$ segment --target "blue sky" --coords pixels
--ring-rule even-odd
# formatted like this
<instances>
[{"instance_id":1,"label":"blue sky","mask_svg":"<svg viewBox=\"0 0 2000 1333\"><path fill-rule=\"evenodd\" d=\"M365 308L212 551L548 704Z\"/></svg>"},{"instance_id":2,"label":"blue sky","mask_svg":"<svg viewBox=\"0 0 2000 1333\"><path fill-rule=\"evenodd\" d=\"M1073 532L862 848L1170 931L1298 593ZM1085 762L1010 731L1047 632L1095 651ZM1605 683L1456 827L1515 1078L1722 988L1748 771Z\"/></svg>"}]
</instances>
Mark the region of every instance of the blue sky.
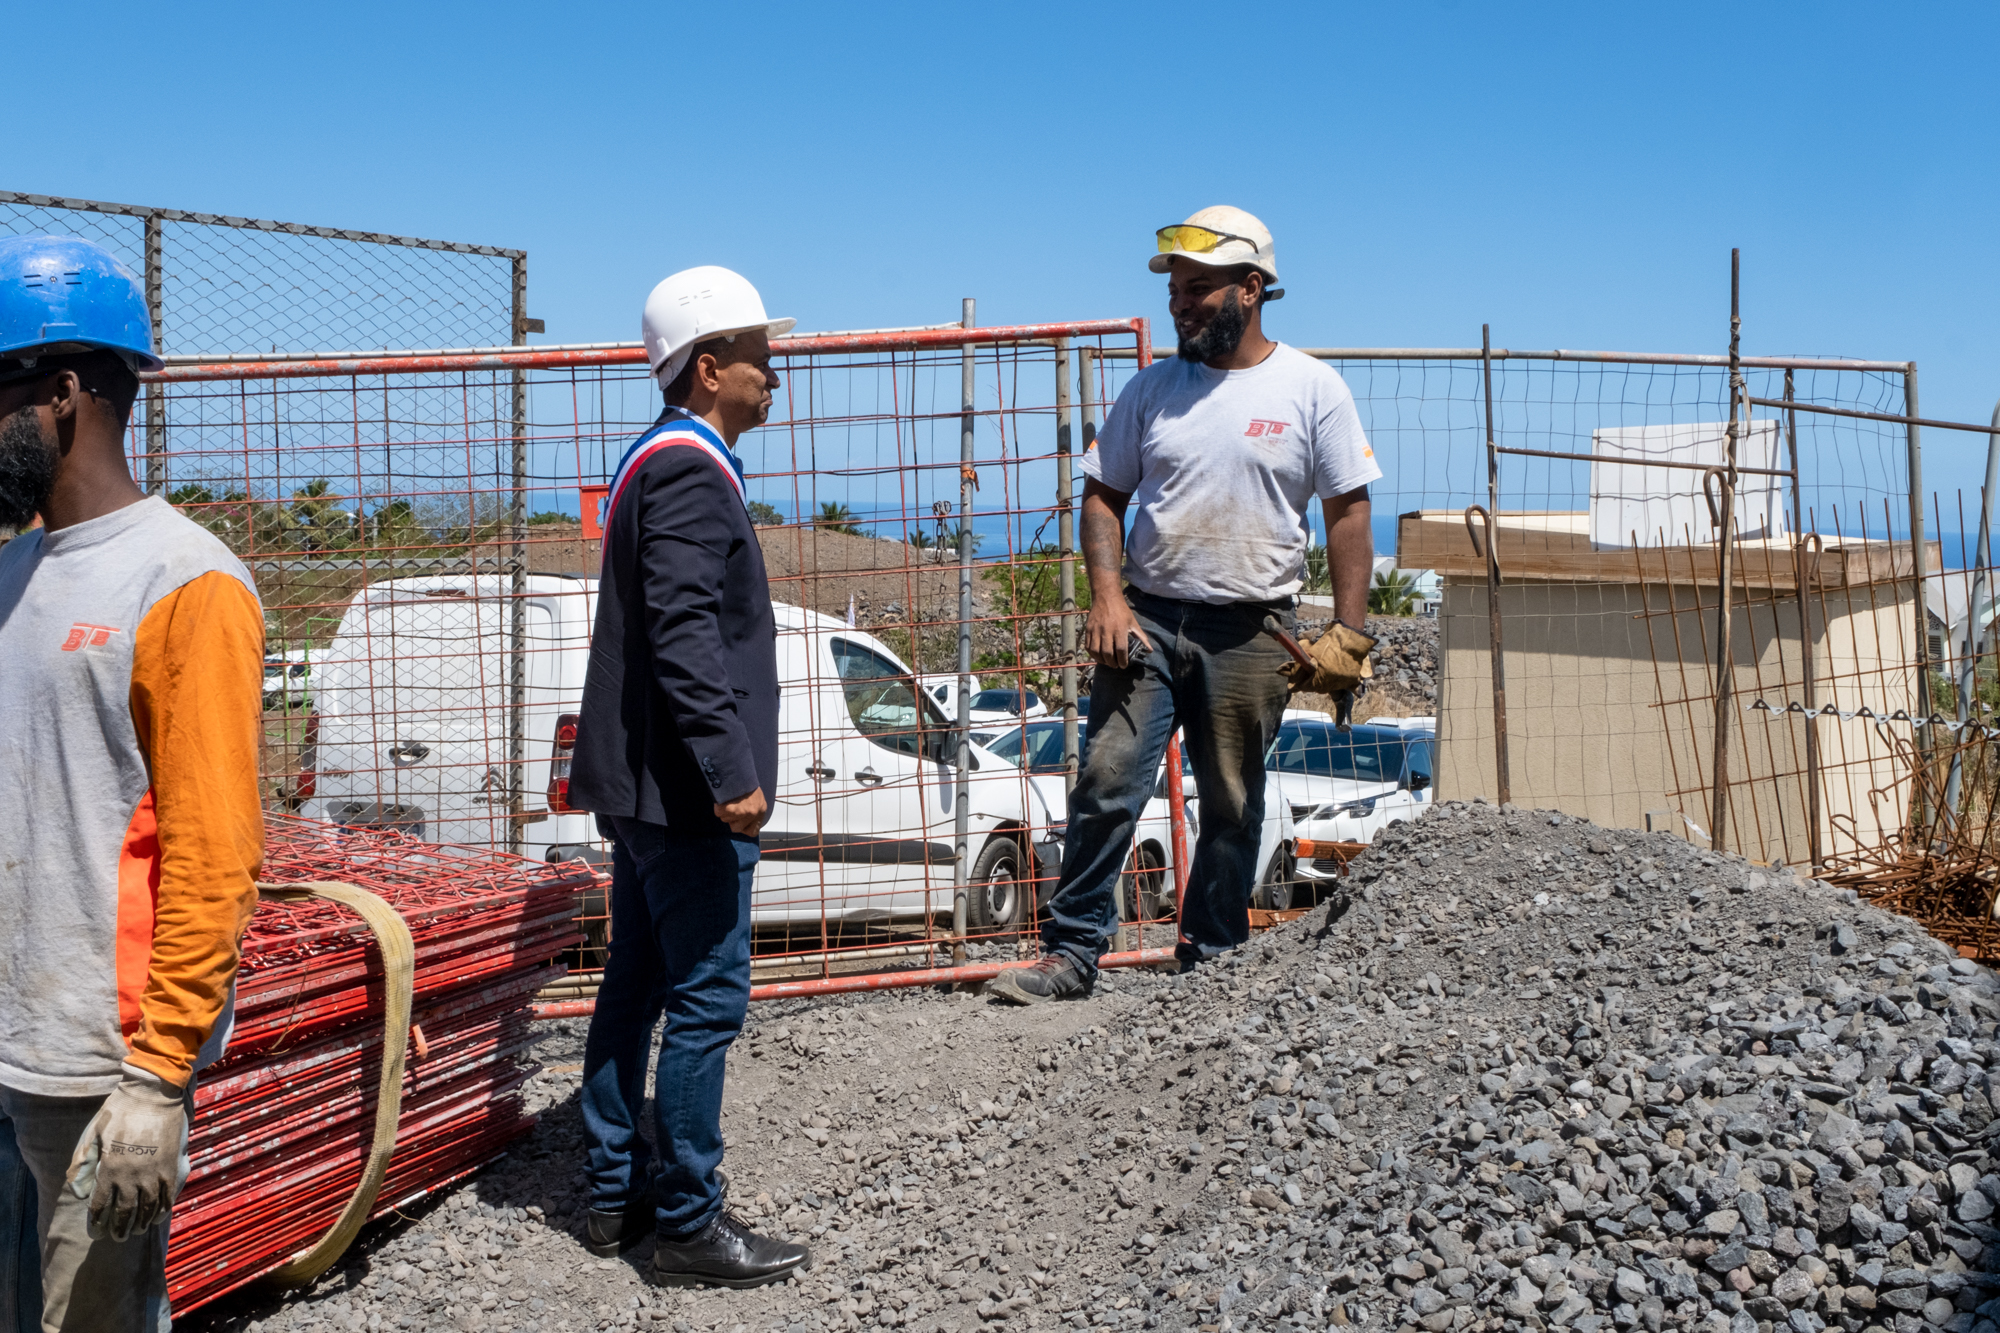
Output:
<instances>
[{"instance_id":1,"label":"blue sky","mask_svg":"<svg viewBox=\"0 0 2000 1333\"><path fill-rule=\"evenodd\" d=\"M5 187L527 247L533 306L554 342L633 338L646 289L670 270L707 261L739 268L807 329L945 321L973 294L984 323L1163 313L1163 281L1143 269L1152 229L1211 202L1233 201L1263 216L1276 234L1290 297L1274 311L1273 333L1302 345L1471 345L1487 320L1501 345L1719 351L1726 347L1728 249L1744 247L1747 349L1918 360L1926 415L1984 420L2000 392L1999 87L1990 75L2000 16L1991 5L1882 6L1339 4L960 5L913 5L108 5L15 78L38 128L0 140L0 181ZM1975 487L1985 439L1929 435L1927 485Z\"/></svg>"}]
</instances>

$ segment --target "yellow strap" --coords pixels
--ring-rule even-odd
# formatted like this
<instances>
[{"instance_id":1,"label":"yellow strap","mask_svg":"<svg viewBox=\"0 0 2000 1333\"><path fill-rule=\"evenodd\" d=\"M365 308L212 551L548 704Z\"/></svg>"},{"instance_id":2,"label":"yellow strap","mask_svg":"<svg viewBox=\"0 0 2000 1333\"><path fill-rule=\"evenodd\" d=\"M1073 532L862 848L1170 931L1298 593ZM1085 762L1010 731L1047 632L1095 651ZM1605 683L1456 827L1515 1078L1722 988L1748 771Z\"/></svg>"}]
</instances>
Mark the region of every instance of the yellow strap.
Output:
<instances>
[{"instance_id":1,"label":"yellow strap","mask_svg":"<svg viewBox=\"0 0 2000 1333\"><path fill-rule=\"evenodd\" d=\"M399 1122L405 1058L410 1028L413 986L414 944L406 923L383 898L352 885L338 882L305 882L281 885L258 884L260 896L279 902L297 902L316 897L339 903L360 915L376 937L384 968L385 988L384 1038L373 1143L363 1175L337 1222L318 1242L269 1276L283 1285L303 1285L313 1281L341 1257L370 1216L394 1148Z\"/></svg>"}]
</instances>

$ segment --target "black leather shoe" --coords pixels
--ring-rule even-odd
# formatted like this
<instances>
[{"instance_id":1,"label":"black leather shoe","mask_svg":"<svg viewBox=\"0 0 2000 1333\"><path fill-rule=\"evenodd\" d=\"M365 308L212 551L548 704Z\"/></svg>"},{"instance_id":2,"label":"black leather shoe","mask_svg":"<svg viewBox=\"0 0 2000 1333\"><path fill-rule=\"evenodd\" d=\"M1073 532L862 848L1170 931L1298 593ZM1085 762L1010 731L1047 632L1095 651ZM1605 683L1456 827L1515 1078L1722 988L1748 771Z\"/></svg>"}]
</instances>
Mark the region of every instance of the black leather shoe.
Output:
<instances>
[{"instance_id":1,"label":"black leather shoe","mask_svg":"<svg viewBox=\"0 0 2000 1333\"><path fill-rule=\"evenodd\" d=\"M755 1234L725 1209L701 1231L681 1240L659 1239L653 1259L653 1281L666 1286L711 1285L743 1289L783 1280L810 1261L812 1252L805 1246Z\"/></svg>"},{"instance_id":2,"label":"black leather shoe","mask_svg":"<svg viewBox=\"0 0 2000 1333\"><path fill-rule=\"evenodd\" d=\"M655 1211L650 1195L632 1198L621 1209L605 1210L594 1208L588 1210L584 1240L585 1248L594 1255L605 1258L615 1258L641 1243L653 1231Z\"/></svg>"}]
</instances>

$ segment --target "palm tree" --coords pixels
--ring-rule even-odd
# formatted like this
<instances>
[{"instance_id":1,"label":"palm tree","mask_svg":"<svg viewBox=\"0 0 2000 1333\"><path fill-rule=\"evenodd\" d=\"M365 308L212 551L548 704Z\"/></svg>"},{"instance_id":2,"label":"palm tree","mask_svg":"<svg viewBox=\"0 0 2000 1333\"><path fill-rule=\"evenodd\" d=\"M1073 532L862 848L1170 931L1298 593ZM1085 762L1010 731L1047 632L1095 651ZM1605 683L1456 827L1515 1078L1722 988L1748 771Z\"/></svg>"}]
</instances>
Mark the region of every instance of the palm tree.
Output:
<instances>
[{"instance_id":1,"label":"palm tree","mask_svg":"<svg viewBox=\"0 0 2000 1333\"><path fill-rule=\"evenodd\" d=\"M1376 573L1369 594L1368 609L1371 614L1394 616L1406 616L1414 613L1419 600L1415 578L1398 569L1386 569Z\"/></svg>"},{"instance_id":2,"label":"palm tree","mask_svg":"<svg viewBox=\"0 0 2000 1333\"><path fill-rule=\"evenodd\" d=\"M853 514L845 505L835 502L827 502L822 504L814 525L819 530L862 536L861 529L855 524Z\"/></svg>"},{"instance_id":3,"label":"palm tree","mask_svg":"<svg viewBox=\"0 0 2000 1333\"><path fill-rule=\"evenodd\" d=\"M1322 594L1331 592L1327 549L1324 544L1309 544L1306 554L1303 592L1307 594Z\"/></svg>"}]
</instances>

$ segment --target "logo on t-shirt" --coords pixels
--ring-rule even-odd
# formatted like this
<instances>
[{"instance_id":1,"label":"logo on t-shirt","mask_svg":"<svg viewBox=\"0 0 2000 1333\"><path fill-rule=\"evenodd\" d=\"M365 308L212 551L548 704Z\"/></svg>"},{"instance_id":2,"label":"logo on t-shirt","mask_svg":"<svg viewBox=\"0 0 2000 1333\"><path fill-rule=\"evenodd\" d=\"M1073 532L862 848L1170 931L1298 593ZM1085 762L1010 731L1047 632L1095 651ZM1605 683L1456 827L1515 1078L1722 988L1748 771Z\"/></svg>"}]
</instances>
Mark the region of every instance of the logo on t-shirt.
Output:
<instances>
[{"instance_id":1,"label":"logo on t-shirt","mask_svg":"<svg viewBox=\"0 0 2000 1333\"><path fill-rule=\"evenodd\" d=\"M1285 423L1267 420L1253 419L1245 433L1245 437L1276 436L1282 435L1286 427Z\"/></svg>"},{"instance_id":2,"label":"logo on t-shirt","mask_svg":"<svg viewBox=\"0 0 2000 1333\"><path fill-rule=\"evenodd\" d=\"M115 628L79 622L72 625L60 649L65 652L74 652L86 645L97 647L105 645L113 634L121 632Z\"/></svg>"}]
</instances>

